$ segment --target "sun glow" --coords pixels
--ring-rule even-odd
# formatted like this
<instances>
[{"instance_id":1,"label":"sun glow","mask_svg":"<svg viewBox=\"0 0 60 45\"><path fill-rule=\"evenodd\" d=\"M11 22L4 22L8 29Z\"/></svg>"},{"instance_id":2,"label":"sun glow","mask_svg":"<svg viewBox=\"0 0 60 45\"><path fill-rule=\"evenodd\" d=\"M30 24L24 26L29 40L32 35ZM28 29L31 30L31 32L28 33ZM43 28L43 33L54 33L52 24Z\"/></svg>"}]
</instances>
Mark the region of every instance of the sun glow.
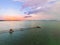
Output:
<instances>
[{"instance_id":1,"label":"sun glow","mask_svg":"<svg viewBox=\"0 0 60 45\"><path fill-rule=\"evenodd\" d=\"M25 19L21 16L4 16L4 19L7 20L23 20Z\"/></svg>"}]
</instances>

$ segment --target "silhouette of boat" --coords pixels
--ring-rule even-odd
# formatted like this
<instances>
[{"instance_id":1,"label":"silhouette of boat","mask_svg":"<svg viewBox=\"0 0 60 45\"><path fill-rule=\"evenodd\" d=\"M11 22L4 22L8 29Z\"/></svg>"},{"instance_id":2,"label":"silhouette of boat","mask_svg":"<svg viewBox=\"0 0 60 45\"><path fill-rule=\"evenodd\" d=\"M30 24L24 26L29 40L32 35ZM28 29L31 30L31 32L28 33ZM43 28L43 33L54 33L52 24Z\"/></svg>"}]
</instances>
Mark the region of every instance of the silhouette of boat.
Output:
<instances>
[{"instance_id":1,"label":"silhouette of boat","mask_svg":"<svg viewBox=\"0 0 60 45\"><path fill-rule=\"evenodd\" d=\"M42 28L40 26L36 26L36 28Z\"/></svg>"},{"instance_id":2,"label":"silhouette of boat","mask_svg":"<svg viewBox=\"0 0 60 45\"><path fill-rule=\"evenodd\" d=\"M11 30L10 28L9 33L13 33L14 32L12 28Z\"/></svg>"}]
</instances>

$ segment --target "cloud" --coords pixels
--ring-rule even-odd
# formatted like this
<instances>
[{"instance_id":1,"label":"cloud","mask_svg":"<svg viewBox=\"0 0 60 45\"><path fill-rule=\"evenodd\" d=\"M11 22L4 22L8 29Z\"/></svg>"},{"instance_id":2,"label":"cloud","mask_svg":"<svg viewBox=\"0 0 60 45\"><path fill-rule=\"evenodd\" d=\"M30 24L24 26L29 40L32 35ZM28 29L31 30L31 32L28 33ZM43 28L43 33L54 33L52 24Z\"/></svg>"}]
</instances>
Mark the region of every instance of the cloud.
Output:
<instances>
[{"instance_id":1,"label":"cloud","mask_svg":"<svg viewBox=\"0 0 60 45\"><path fill-rule=\"evenodd\" d=\"M56 2L52 7L51 6L49 10L48 8L48 11L44 12L46 13L56 15L60 15L60 2Z\"/></svg>"},{"instance_id":2,"label":"cloud","mask_svg":"<svg viewBox=\"0 0 60 45\"><path fill-rule=\"evenodd\" d=\"M44 17L47 16L49 16L45 18L47 19L51 19L54 20L52 19L56 20L60 20L60 2L56 2L54 5L44 12L38 13L35 15L43 15Z\"/></svg>"},{"instance_id":3,"label":"cloud","mask_svg":"<svg viewBox=\"0 0 60 45\"><path fill-rule=\"evenodd\" d=\"M56 20L60 20L60 2L58 2L52 7L51 8L48 12L49 13L50 11L50 14L53 14Z\"/></svg>"},{"instance_id":4,"label":"cloud","mask_svg":"<svg viewBox=\"0 0 60 45\"><path fill-rule=\"evenodd\" d=\"M27 0L11 0L13 1L24 2L29 1Z\"/></svg>"},{"instance_id":5,"label":"cloud","mask_svg":"<svg viewBox=\"0 0 60 45\"><path fill-rule=\"evenodd\" d=\"M56 1L57 0L40 0L36 1L38 0L32 0L34 1L31 0L30 1L26 1L22 6L22 9L24 9L28 7L32 8L31 9L29 12L28 10L28 14L36 13L39 12L44 11L48 8L52 6Z\"/></svg>"},{"instance_id":6,"label":"cloud","mask_svg":"<svg viewBox=\"0 0 60 45\"><path fill-rule=\"evenodd\" d=\"M15 1L23 2L23 5L21 7L22 10L27 10L25 9L29 7L31 10L26 12L28 13L26 14L30 14L39 12L44 11L48 8L52 6L57 0L12 0Z\"/></svg>"},{"instance_id":7,"label":"cloud","mask_svg":"<svg viewBox=\"0 0 60 45\"><path fill-rule=\"evenodd\" d=\"M53 15L49 15L45 13L40 13L36 14L31 14L32 16L33 17L25 18L27 20L54 20L55 19Z\"/></svg>"},{"instance_id":8,"label":"cloud","mask_svg":"<svg viewBox=\"0 0 60 45\"><path fill-rule=\"evenodd\" d=\"M60 0L32 0L34 1L30 0L22 0L24 1L20 0L16 0L19 1L23 2L25 3L21 6L23 11L24 10L26 10L24 9L28 7L32 9L26 12L28 13L24 13L27 14L35 14L36 16L41 18L40 16L42 16L43 18L41 19L53 19L60 20ZM31 16L31 18L32 18L32 17ZM29 19L30 19L30 18L29 17ZM37 18L36 17L36 19L37 19ZM39 16L38 16L38 15L39 15Z\"/></svg>"}]
</instances>

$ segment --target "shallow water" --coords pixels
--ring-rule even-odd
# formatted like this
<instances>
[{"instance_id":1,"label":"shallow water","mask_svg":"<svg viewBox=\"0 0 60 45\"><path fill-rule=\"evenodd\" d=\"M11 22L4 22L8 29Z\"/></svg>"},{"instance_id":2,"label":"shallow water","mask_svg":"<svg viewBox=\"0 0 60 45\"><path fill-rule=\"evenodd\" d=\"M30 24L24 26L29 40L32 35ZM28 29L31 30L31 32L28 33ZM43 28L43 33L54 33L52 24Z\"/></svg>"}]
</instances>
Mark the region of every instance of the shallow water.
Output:
<instances>
[{"instance_id":1,"label":"shallow water","mask_svg":"<svg viewBox=\"0 0 60 45\"><path fill-rule=\"evenodd\" d=\"M7 30L11 28L11 25L12 25L12 27L13 29L16 30L15 32L12 33L11 35L9 32L3 33L0 34L0 45L60 45L60 21L25 21L25 22L24 21L21 22L21 21L18 21L18 22L15 21L16 22L13 21L8 23L8 22L5 22L6 24L4 24L4 22L2 23L2 22L0 22L1 25L3 24L3 26L2 27L4 27ZM31 28L31 27L37 26L38 25L41 26L41 28ZM20 28L24 27L24 29L21 30ZM0 25L0 27L1 29L0 30L3 30ZM9 26L7 29L5 26ZM9 24L11 24L10 26ZM19 24L21 24L19 25ZM23 22L23 23L22 23ZM8 24L8 25L7 24ZM12 24L13 24L13 25ZM29 27L30 27L30 28ZM17 30L16 30L17 29ZM5 30L4 31L5 31Z\"/></svg>"}]
</instances>

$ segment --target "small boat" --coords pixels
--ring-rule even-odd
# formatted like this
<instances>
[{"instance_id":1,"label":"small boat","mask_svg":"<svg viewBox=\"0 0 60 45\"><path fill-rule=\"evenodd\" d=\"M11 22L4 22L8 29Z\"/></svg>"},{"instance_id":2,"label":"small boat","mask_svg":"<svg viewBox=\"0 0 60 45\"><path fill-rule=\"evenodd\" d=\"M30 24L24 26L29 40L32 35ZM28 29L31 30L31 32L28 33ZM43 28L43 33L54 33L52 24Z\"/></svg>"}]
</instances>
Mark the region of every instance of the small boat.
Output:
<instances>
[{"instance_id":1,"label":"small boat","mask_svg":"<svg viewBox=\"0 0 60 45\"><path fill-rule=\"evenodd\" d=\"M40 26L36 26L36 28L42 28Z\"/></svg>"},{"instance_id":2,"label":"small boat","mask_svg":"<svg viewBox=\"0 0 60 45\"><path fill-rule=\"evenodd\" d=\"M11 30L10 28L9 33L13 33L14 32L12 28Z\"/></svg>"}]
</instances>

